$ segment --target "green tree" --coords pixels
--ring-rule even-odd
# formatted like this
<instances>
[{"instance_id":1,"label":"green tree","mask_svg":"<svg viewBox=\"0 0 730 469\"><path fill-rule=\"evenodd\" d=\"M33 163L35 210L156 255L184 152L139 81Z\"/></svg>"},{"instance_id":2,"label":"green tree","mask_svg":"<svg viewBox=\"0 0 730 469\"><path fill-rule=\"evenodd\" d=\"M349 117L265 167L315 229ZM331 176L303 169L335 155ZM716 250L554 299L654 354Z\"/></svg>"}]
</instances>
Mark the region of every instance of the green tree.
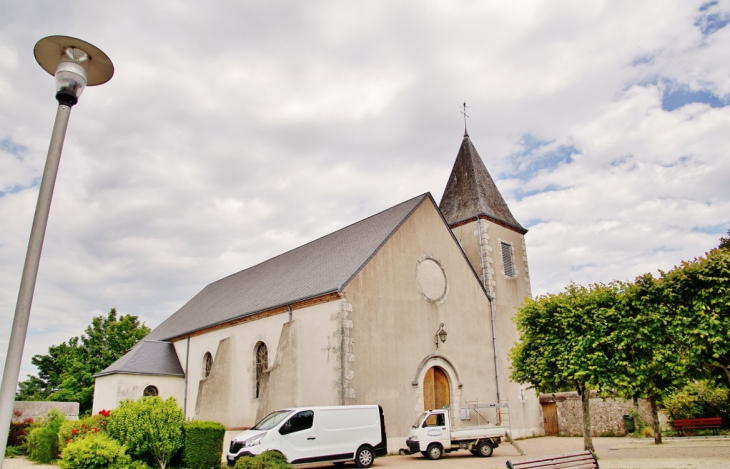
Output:
<instances>
[{"instance_id":1,"label":"green tree","mask_svg":"<svg viewBox=\"0 0 730 469\"><path fill-rule=\"evenodd\" d=\"M132 315L119 316L113 307L107 315L95 317L80 337L73 337L68 341L56 346L51 346L47 355L35 355L31 361L38 369L38 377L28 375L28 379L20 383L16 400L43 400L79 402L81 413L91 409L93 399L94 381L93 375L103 370L123 355L151 331L148 327L140 323L137 317Z\"/></svg>"},{"instance_id":2,"label":"green tree","mask_svg":"<svg viewBox=\"0 0 730 469\"><path fill-rule=\"evenodd\" d=\"M530 383L538 393L546 393L575 390L582 398L583 418L584 448L593 450L589 400L591 390L609 390L614 388L616 375L613 371L615 356L613 345L617 334L621 311L617 307L623 286L617 282L608 285L596 284L588 288L573 284L569 285L565 292L543 296L527 301L519 310L515 319L521 340L509 353L512 364L512 380L522 383Z\"/></svg>"},{"instance_id":3,"label":"green tree","mask_svg":"<svg viewBox=\"0 0 730 469\"><path fill-rule=\"evenodd\" d=\"M671 324L674 319L674 311L665 304L662 283L649 274L638 277L633 284L626 284L620 297L622 312L613 345L615 354L614 358L615 388L620 396L627 399L643 398L648 400L652 408L654 437L656 444L662 444L662 436L658 416L658 404L667 391L686 382L689 364L685 355L679 352L675 337L670 334Z\"/></svg>"},{"instance_id":4,"label":"green tree","mask_svg":"<svg viewBox=\"0 0 730 469\"><path fill-rule=\"evenodd\" d=\"M704 256L683 264L668 272L662 272L660 282L662 293L661 301L667 311L673 312L673 319L669 324L669 331L677 347L677 353L682 354L689 363L688 370L692 378L700 379L705 378L708 370L712 371L730 386L730 250L714 249Z\"/></svg>"},{"instance_id":5,"label":"green tree","mask_svg":"<svg viewBox=\"0 0 730 469\"><path fill-rule=\"evenodd\" d=\"M728 237L721 237L720 239L720 243L718 247L719 249L730 250L730 230L728 230L727 235L728 233Z\"/></svg>"},{"instance_id":6,"label":"green tree","mask_svg":"<svg viewBox=\"0 0 730 469\"><path fill-rule=\"evenodd\" d=\"M56 346L49 347L47 355L35 355L31 360L32 364L38 369L38 377L29 375L28 379L19 383L19 390L15 400L48 400L53 393L57 392L62 381L62 373L75 363L82 360L80 352L78 337L73 337L68 341Z\"/></svg>"},{"instance_id":7,"label":"green tree","mask_svg":"<svg viewBox=\"0 0 730 469\"><path fill-rule=\"evenodd\" d=\"M107 424L107 431L110 436L121 443L127 448L130 455L139 459L150 457L159 465L160 469L164 469L172 457L183 446L183 428L185 421L185 417L175 399L171 397L163 401L159 396L153 397L144 397L136 401L126 400L121 402L119 407L111 412Z\"/></svg>"}]
</instances>

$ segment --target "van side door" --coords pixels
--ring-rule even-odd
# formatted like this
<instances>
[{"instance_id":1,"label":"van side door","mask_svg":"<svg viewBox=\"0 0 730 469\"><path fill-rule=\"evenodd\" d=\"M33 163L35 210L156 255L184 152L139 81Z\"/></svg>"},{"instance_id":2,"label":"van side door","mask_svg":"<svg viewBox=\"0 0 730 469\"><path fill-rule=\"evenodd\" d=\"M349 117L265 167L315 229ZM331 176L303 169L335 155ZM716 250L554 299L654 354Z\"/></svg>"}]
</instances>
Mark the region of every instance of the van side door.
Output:
<instances>
[{"instance_id":1,"label":"van side door","mask_svg":"<svg viewBox=\"0 0 730 469\"><path fill-rule=\"evenodd\" d=\"M314 423L315 413L311 410L305 410L296 413L289 418L279 429L280 439L280 449L290 463L304 463L313 458L317 455L318 448L317 435L317 427Z\"/></svg>"}]
</instances>

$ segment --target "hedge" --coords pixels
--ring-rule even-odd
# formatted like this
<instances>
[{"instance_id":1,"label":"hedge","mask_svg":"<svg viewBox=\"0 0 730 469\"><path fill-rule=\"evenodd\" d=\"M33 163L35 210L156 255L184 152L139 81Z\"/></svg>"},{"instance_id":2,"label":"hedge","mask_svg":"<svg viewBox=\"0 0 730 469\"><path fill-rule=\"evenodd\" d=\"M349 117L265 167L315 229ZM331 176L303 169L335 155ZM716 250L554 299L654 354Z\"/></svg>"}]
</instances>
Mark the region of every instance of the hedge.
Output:
<instances>
[{"instance_id":1,"label":"hedge","mask_svg":"<svg viewBox=\"0 0 730 469\"><path fill-rule=\"evenodd\" d=\"M182 459L185 467L191 469L204 469L217 468L221 465L225 428L221 423L212 421L198 421L194 420L187 423L184 428L184 442Z\"/></svg>"}]
</instances>

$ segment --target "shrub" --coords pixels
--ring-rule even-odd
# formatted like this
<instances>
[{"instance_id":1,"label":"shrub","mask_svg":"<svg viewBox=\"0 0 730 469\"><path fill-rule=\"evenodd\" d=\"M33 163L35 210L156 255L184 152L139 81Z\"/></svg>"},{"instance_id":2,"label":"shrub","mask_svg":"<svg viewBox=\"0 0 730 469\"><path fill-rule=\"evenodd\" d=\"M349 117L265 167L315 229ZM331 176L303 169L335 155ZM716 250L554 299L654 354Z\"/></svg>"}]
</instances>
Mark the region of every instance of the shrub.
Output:
<instances>
[{"instance_id":1,"label":"shrub","mask_svg":"<svg viewBox=\"0 0 730 469\"><path fill-rule=\"evenodd\" d=\"M103 434L94 434L83 438L78 439L69 443L63 451L61 460L59 464L62 469L126 469L133 465L130 456L126 454L125 448L116 441Z\"/></svg>"},{"instance_id":2,"label":"shrub","mask_svg":"<svg viewBox=\"0 0 730 469\"><path fill-rule=\"evenodd\" d=\"M23 455L24 451L18 446L7 446L5 452L5 458L12 458Z\"/></svg>"},{"instance_id":3,"label":"shrub","mask_svg":"<svg viewBox=\"0 0 730 469\"><path fill-rule=\"evenodd\" d=\"M101 415L97 415L74 421L65 421L61 426L58 433L59 445L59 449L62 450L70 443L84 437L104 431L107 424L107 417Z\"/></svg>"},{"instance_id":4,"label":"shrub","mask_svg":"<svg viewBox=\"0 0 730 469\"><path fill-rule=\"evenodd\" d=\"M284 455L277 451L269 450L257 456L251 457L250 456L239 458L237 461L234 469L289 469L293 467L288 464Z\"/></svg>"},{"instance_id":5,"label":"shrub","mask_svg":"<svg viewBox=\"0 0 730 469\"><path fill-rule=\"evenodd\" d=\"M671 393L663 401L663 406L667 411L672 419L682 419L708 417L722 417L726 426L730 415L730 407L728 404L728 390L714 385L708 381L696 381L686 385L682 389Z\"/></svg>"},{"instance_id":6,"label":"shrub","mask_svg":"<svg viewBox=\"0 0 730 469\"><path fill-rule=\"evenodd\" d=\"M58 458L59 449L58 444L58 434L60 427L65 419L64 415L57 409L51 409L46 415L37 422L33 424L28 435L28 458L38 463L49 463Z\"/></svg>"},{"instance_id":7,"label":"shrub","mask_svg":"<svg viewBox=\"0 0 730 469\"><path fill-rule=\"evenodd\" d=\"M204 421L194 421L187 422L184 428L184 440L182 460L185 467L192 469L207 469L220 466L222 456L225 428L220 422Z\"/></svg>"},{"instance_id":8,"label":"shrub","mask_svg":"<svg viewBox=\"0 0 730 469\"><path fill-rule=\"evenodd\" d=\"M26 443L27 435L30 427L33 423L33 418L26 418L21 421L11 422L10 425L6 447L18 447ZM16 409L12 412L15 418L19 418L23 415L22 411Z\"/></svg>"},{"instance_id":9,"label":"shrub","mask_svg":"<svg viewBox=\"0 0 730 469\"><path fill-rule=\"evenodd\" d=\"M150 458L156 462L161 469L165 469L171 458L182 446L182 435L185 418L175 399L171 397L164 401L159 396L153 397L144 397L136 401L125 400L121 402L120 406L112 412L107 421L107 431L110 437L114 438L128 448L128 453L137 459L143 460Z\"/></svg>"}]
</instances>

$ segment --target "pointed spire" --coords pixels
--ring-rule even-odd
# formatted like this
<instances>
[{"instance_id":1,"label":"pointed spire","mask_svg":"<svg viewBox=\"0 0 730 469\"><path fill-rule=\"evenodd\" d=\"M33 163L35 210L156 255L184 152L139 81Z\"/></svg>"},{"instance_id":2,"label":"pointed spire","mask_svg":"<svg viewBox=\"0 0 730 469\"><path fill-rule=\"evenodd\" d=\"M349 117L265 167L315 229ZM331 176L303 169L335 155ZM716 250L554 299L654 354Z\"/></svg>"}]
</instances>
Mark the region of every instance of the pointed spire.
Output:
<instances>
[{"instance_id":1,"label":"pointed spire","mask_svg":"<svg viewBox=\"0 0 730 469\"><path fill-rule=\"evenodd\" d=\"M523 234L528 231L517 222L512 214L469 137L465 134L445 190L439 205L440 209L450 226L457 225L461 222L479 217L487 218Z\"/></svg>"}]
</instances>

